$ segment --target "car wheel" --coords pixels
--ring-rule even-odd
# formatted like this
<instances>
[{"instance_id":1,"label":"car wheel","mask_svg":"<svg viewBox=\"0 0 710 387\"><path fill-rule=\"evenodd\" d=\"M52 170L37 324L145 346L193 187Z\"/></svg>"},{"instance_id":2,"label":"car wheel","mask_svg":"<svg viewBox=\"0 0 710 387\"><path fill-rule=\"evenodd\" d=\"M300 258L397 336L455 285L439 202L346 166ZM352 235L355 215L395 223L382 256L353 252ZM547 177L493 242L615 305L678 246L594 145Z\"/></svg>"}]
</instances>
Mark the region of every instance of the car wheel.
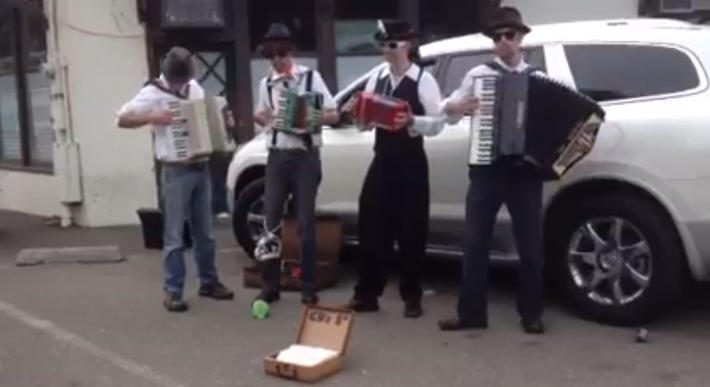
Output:
<instances>
[{"instance_id":1,"label":"car wheel","mask_svg":"<svg viewBox=\"0 0 710 387\"><path fill-rule=\"evenodd\" d=\"M233 231L238 243L244 250L249 257L253 258L254 250L257 241L264 229L265 213L264 198L265 182L264 178L259 178L248 184L235 198L232 221L233 225Z\"/></svg>"},{"instance_id":2,"label":"car wheel","mask_svg":"<svg viewBox=\"0 0 710 387\"><path fill-rule=\"evenodd\" d=\"M672 221L655 203L643 197L625 194L582 197L567 206L552 221L546 232L551 245L551 269L564 297L577 310L597 321L617 325L630 325L650 321L666 311L681 291L683 280L683 249Z\"/></svg>"}]
</instances>

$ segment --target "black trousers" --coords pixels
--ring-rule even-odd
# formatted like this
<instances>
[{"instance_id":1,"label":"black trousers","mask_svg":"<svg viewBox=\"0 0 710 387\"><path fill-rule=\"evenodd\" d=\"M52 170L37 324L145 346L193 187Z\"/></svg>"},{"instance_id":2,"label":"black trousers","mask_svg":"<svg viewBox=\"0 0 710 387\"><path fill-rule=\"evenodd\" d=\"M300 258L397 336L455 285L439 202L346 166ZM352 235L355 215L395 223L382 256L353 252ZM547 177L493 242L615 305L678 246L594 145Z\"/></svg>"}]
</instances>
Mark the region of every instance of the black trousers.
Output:
<instances>
[{"instance_id":1,"label":"black trousers","mask_svg":"<svg viewBox=\"0 0 710 387\"><path fill-rule=\"evenodd\" d=\"M268 157L266 171L265 202L266 224L270 231L277 228L281 222L286 202L290 195L294 199L298 228L298 233L301 245L301 279L303 291L315 290L315 248L316 244L315 225L315 205L317 192L322 176L320 154L318 148L309 151L297 149L282 150L278 149L270 149ZM266 292L278 291L281 272L281 259L272 259L262 263L262 290Z\"/></svg>"},{"instance_id":2,"label":"black trousers","mask_svg":"<svg viewBox=\"0 0 710 387\"><path fill-rule=\"evenodd\" d=\"M393 251L393 242L397 242L401 259L400 294L404 300L419 300L422 294L421 283L422 263L424 259L429 219L429 194L428 163L423 149L400 155L387 157L377 154L370 166L366 176L359 200L359 232L360 254L358 282L355 288L355 296L362 299L371 299L381 296L385 288L387 277L387 261Z\"/></svg>"},{"instance_id":3,"label":"black trousers","mask_svg":"<svg viewBox=\"0 0 710 387\"><path fill-rule=\"evenodd\" d=\"M525 166L506 164L470 168L469 173L470 182L466 200L466 228L464 236L464 256L461 287L458 305L459 318L465 322L476 322L487 319L487 308L486 293L488 285L488 268L490 243L497 214L502 204L506 204L512 219L517 248L520 257L519 278L519 288L517 309L523 319L533 319L540 318L543 311L542 257L541 222L542 182L532 167Z\"/></svg>"}]
</instances>

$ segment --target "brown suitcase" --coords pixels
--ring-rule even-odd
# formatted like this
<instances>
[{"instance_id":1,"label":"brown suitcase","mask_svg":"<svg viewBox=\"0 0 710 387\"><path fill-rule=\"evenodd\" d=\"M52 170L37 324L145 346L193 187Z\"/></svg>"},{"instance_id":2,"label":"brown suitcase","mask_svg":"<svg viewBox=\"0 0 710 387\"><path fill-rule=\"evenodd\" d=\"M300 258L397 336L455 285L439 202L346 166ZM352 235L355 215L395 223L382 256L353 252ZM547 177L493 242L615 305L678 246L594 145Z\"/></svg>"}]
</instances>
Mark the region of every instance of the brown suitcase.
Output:
<instances>
[{"instance_id":1,"label":"brown suitcase","mask_svg":"<svg viewBox=\"0 0 710 387\"><path fill-rule=\"evenodd\" d=\"M316 256L315 285L318 290L332 287L338 282L338 264L342 242L342 229L341 224L337 216L321 215L316 217ZM282 270L280 282L281 289L294 291L301 289L300 276L300 242L298 236L296 219L288 218L283 221L282 237L283 243L281 256L282 264ZM259 288L261 283L259 263L244 267L243 274L244 287Z\"/></svg>"}]
</instances>

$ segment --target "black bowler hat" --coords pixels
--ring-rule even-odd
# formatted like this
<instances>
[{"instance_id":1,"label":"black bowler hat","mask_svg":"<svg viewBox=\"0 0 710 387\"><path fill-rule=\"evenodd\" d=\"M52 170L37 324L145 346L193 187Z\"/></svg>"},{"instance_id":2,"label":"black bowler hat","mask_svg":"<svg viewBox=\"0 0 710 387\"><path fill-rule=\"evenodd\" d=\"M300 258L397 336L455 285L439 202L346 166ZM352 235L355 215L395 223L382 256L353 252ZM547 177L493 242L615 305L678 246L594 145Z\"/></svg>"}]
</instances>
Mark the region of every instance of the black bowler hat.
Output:
<instances>
[{"instance_id":1,"label":"black bowler hat","mask_svg":"<svg viewBox=\"0 0 710 387\"><path fill-rule=\"evenodd\" d=\"M382 41L402 41L411 40L417 37L417 35L410 24L401 20L378 20L378 30L374 36L375 40Z\"/></svg>"},{"instance_id":2,"label":"black bowler hat","mask_svg":"<svg viewBox=\"0 0 710 387\"><path fill-rule=\"evenodd\" d=\"M483 30L484 35L491 37L493 36L496 30L503 28L512 28L524 33L528 33L532 30L523 22L520 12L515 8L506 6L498 9L494 12L486 26Z\"/></svg>"},{"instance_id":3,"label":"black bowler hat","mask_svg":"<svg viewBox=\"0 0 710 387\"><path fill-rule=\"evenodd\" d=\"M274 23L269 26L267 33L262 37L262 43L273 42L278 42L293 43L293 37L290 30L285 24L281 23Z\"/></svg>"}]
</instances>

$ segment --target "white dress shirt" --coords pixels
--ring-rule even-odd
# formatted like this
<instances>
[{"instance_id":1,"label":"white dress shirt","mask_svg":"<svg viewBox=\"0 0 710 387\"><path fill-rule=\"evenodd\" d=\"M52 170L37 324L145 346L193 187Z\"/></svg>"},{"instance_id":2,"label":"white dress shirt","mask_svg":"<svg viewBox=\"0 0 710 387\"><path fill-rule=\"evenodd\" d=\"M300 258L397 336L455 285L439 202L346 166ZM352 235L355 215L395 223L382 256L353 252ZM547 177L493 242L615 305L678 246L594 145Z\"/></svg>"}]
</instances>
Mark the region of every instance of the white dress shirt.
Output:
<instances>
[{"instance_id":1,"label":"white dress shirt","mask_svg":"<svg viewBox=\"0 0 710 387\"><path fill-rule=\"evenodd\" d=\"M145 114L160 110L168 110L168 102L181 100L176 96L164 91L153 85L148 84L141 89L138 94L120 108L116 115L120 116L127 113L136 114ZM168 131L169 127L154 125L154 131L155 135L154 150L157 159L164 162L174 162L178 160L171 160L169 156L170 142L169 144L170 137ZM178 93L185 95L191 100L201 99L205 97L204 89L194 80L190 80ZM168 88L168 84L162 75L158 80L165 88Z\"/></svg>"}]
</instances>

